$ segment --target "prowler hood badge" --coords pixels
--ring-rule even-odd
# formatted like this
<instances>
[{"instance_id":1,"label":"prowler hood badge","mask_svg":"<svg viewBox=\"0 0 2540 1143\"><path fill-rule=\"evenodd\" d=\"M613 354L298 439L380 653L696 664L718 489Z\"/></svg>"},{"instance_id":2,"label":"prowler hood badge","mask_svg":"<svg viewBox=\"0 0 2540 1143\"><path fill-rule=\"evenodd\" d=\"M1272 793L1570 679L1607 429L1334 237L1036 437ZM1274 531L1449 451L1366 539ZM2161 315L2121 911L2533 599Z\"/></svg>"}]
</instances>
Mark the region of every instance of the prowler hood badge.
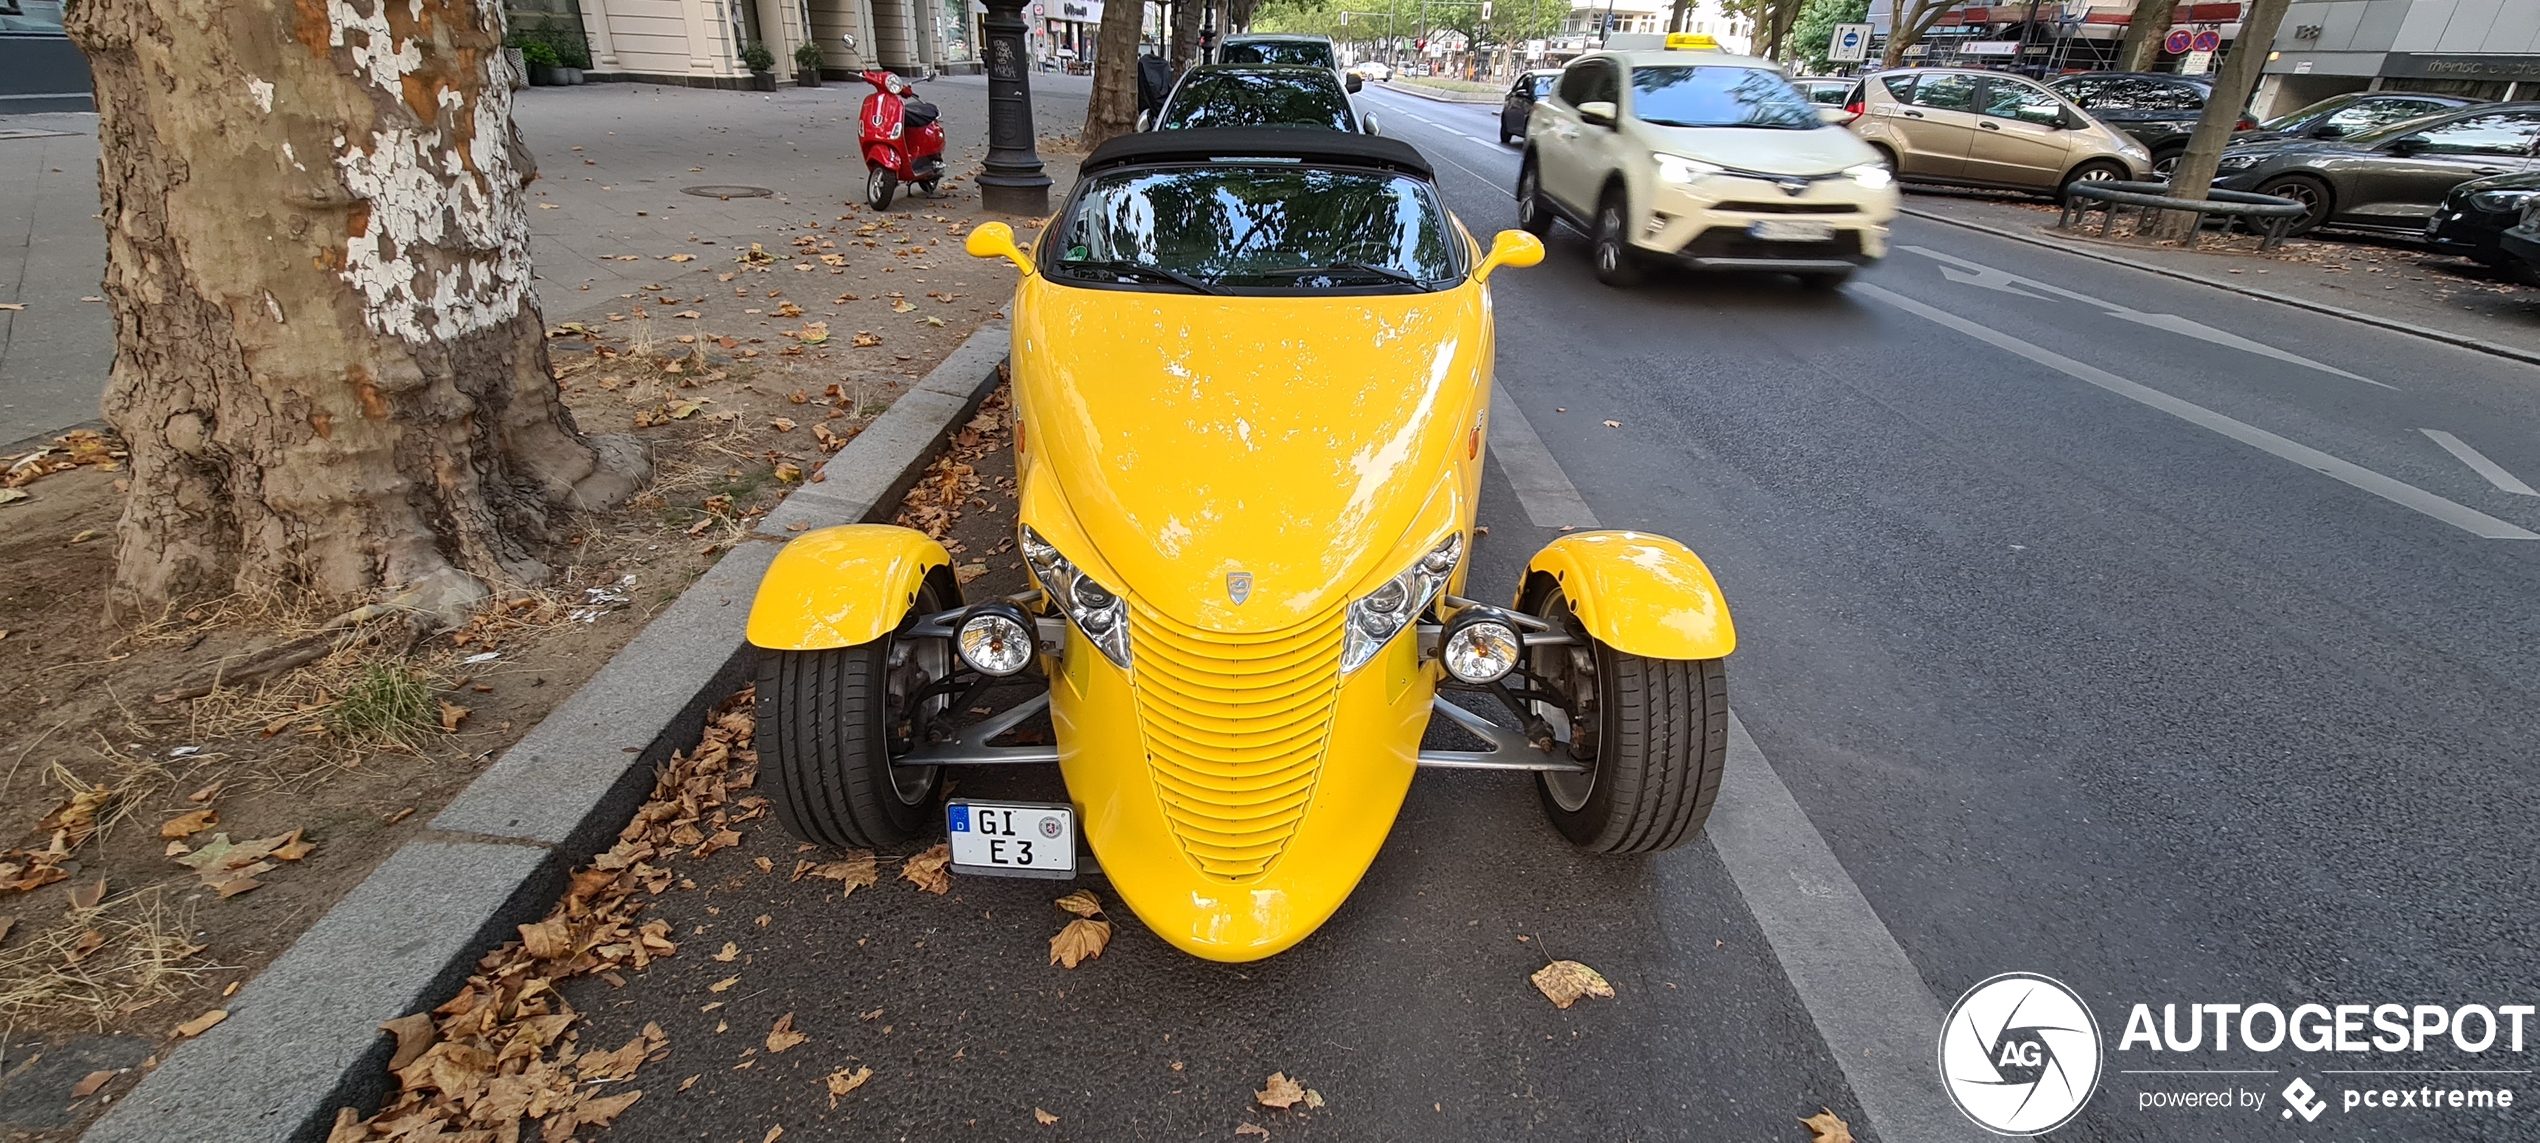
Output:
<instances>
[{"instance_id":1,"label":"prowler hood badge","mask_svg":"<svg viewBox=\"0 0 2540 1143\"><path fill-rule=\"evenodd\" d=\"M1226 574L1226 585L1227 595L1233 604L1241 605L1246 602L1253 584L1253 576L1248 572L1236 571Z\"/></svg>"}]
</instances>

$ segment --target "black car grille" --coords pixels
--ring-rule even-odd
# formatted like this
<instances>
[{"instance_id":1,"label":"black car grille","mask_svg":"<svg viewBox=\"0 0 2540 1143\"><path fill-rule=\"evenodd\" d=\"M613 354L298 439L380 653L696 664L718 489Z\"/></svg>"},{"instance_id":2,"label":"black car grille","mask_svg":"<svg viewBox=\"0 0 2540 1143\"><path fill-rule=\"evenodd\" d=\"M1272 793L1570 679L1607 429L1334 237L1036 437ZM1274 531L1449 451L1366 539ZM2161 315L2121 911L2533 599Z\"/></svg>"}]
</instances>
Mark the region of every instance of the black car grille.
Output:
<instances>
[{"instance_id":1,"label":"black car grille","mask_svg":"<svg viewBox=\"0 0 2540 1143\"><path fill-rule=\"evenodd\" d=\"M1743 228L1731 226L1707 228L1681 249L1680 255L1692 258L1778 259L1855 258L1862 254L1859 231L1839 230L1832 240L1817 242L1766 240L1752 238Z\"/></svg>"},{"instance_id":2,"label":"black car grille","mask_svg":"<svg viewBox=\"0 0 2540 1143\"><path fill-rule=\"evenodd\" d=\"M1858 213L1858 205L1847 203L1775 202L1767 201L1728 201L1716 204L1715 210L1744 213L1787 214L1835 214Z\"/></svg>"}]
</instances>

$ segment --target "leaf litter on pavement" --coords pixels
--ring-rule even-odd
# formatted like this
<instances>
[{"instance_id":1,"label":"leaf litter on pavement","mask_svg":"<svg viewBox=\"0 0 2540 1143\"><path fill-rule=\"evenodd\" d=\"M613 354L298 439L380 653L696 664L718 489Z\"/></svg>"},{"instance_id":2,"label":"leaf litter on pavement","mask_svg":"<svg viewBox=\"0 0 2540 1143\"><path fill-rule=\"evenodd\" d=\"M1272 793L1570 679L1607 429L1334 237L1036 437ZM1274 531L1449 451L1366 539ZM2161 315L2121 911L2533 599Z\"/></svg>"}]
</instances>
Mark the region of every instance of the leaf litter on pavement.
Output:
<instances>
[{"instance_id":1,"label":"leaf litter on pavement","mask_svg":"<svg viewBox=\"0 0 2540 1143\"><path fill-rule=\"evenodd\" d=\"M1810 1143L1855 1143L1848 1124L1829 1109L1822 1109L1817 1116L1803 1117L1798 1120L1812 1132Z\"/></svg>"},{"instance_id":2,"label":"leaf litter on pavement","mask_svg":"<svg viewBox=\"0 0 2540 1143\"><path fill-rule=\"evenodd\" d=\"M1060 964L1072 970L1085 960L1099 956L1109 943L1112 928L1109 922L1101 918L1102 911L1098 899L1090 890L1078 889L1054 901L1057 908L1076 917L1050 939L1049 964Z\"/></svg>"},{"instance_id":3,"label":"leaf litter on pavement","mask_svg":"<svg viewBox=\"0 0 2540 1143\"><path fill-rule=\"evenodd\" d=\"M1566 1009L1583 997L1613 998L1617 995L1610 983L1594 969L1574 960L1555 960L1533 974L1530 979L1537 988L1559 1008Z\"/></svg>"}]
</instances>

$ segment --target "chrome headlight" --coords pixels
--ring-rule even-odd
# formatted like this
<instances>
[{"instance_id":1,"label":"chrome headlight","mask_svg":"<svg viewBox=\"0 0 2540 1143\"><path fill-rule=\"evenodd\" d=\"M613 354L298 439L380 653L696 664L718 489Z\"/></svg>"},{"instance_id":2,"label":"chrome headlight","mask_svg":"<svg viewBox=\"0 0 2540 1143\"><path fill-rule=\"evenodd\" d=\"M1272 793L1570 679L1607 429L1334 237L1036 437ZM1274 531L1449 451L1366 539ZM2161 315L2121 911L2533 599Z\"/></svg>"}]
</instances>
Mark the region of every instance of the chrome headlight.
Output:
<instances>
[{"instance_id":1,"label":"chrome headlight","mask_svg":"<svg viewBox=\"0 0 2540 1143\"><path fill-rule=\"evenodd\" d=\"M2218 159L2217 172L2236 172L2246 170L2257 165L2261 160L2262 156L2254 154L2225 154Z\"/></svg>"},{"instance_id":2,"label":"chrome headlight","mask_svg":"<svg viewBox=\"0 0 2540 1143\"><path fill-rule=\"evenodd\" d=\"M2515 188L2483 191L2470 195L2468 201L2475 208L2485 213L2508 214L2515 213L2536 196L2540 196L2540 189Z\"/></svg>"},{"instance_id":3,"label":"chrome headlight","mask_svg":"<svg viewBox=\"0 0 2540 1143\"><path fill-rule=\"evenodd\" d=\"M1722 173L1727 169L1718 165L1681 156L1661 153L1654 156L1660 179L1667 182L1690 185L1707 176Z\"/></svg>"},{"instance_id":4,"label":"chrome headlight","mask_svg":"<svg viewBox=\"0 0 2540 1143\"><path fill-rule=\"evenodd\" d=\"M1088 641L1117 666L1126 669L1131 661L1125 600L1079 570L1033 530L1026 526L1019 528L1019 542L1028 566L1037 582Z\"/></svg>"},{"instance_id":5,"label":"chrome headlight","mask_svg":"<svg viewBox=\"0 0 2540 1143\"><path fill-rule=\"evenodd\" d=\"M1873 190L1887 187L1893 183L1893 173L1882 164L1870 163L1845 169L1842 173L1864 188Z\"/></svg>"},{"instance_id":6,"label":"chrome headlight","mask_svg":"<svg viewBox=\"0 0 2540 1143\"><path fill-rule=\"evenodd\" d=\"M1460 559L1462 540L1461 533L1448 536L1406 570L1348 606L1342 668L1345 673L1362 666L1421 613L1444 586Z\"/></svg>"}]
</instances>

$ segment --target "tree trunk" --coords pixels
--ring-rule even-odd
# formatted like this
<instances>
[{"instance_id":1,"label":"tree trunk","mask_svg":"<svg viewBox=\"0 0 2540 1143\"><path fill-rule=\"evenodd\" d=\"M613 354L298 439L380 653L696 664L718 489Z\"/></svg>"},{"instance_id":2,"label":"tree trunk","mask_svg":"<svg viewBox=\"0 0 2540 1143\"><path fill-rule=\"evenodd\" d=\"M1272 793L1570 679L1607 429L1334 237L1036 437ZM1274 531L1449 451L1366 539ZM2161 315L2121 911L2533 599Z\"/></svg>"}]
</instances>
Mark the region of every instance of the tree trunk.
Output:
<instances>
[{"instance_id":1,"label":"tree trunk","mask_svg":"<svg viewBox=\"0 0 2540 1143\"><path fill-rule=\"evenodd\" d=\"M398 593L409 606L454 615L496 584L536 584L548 574L538 557L563 509L612 503L634 489L645 465L633 442L584 439L557 398L533 296L523 189L535 166L513 127L499 13L473 0L223 0L82 0L68 22L93 71L99 121L107 296L118 330L104 413L131 449L131 488L119 526L113 607L121 613L234 589L305 591L332 598Z\"/></svg>"},{"instance_id":2,"label":"tree trunk","mask_svg":"<svg viewBox=\"0 0 2540 1143\"><path fill-rule=\"evenodd\" d=\"M2178 0L2138 0L2130 22L2121 41L2117 61L2117 70L2133 72L2149 71L2157 61L2163 41L2174 20Z\"/></svg>"},{"instance_id":3,"label":"tree trunk","mask_svg":"<svg viewBox=\"0 0 2540 1143\"><path fill-rule=\"evenodd\" d=\"M1906 51L1921 40L1933 24L1956 0L1911 0L1910 11L1906 0L1894 0L1890 22L1890 32L1882 54L1882 68L1891 69L1901 66Z\"/></svg>"},{"instance_id":4,"label":"tree trunk","mask_svg":"<svg viewBox=\"0 0 2540 1143\"><path fill-rule=\"evenodd\" d=\"M1783 57L1791 29L1805 0L1772 0L1765 7L1762 14L1768 24L1769 35L1763 54L1764 58L1779 60Z\"/></svg>"},{"instance_id":5,"label":"tree trunk","mask_svg":"<svg viewBox=\"0 0 2540 1143\"><path fill-rule=\"evenodd\" d=\"M1087 117L1079 139L1085 147L1092 148L1135 129L1138 112L1138 37L1146 0L1111 0L1104 11L1098 34L1096 67Z\"/></svg>"},{"instance_id":6,"label":"tree trunk","mask_svg":"<svg viewBox=\"0 0 2540 1143\"><path fill-rule=\"evenodd\" d=\"M1179 0L1175 7L1172 33L1173 47L1173 64L1177 73L1199 63L1202 8L1210 0Z\"/></svg>"},{"instance_id":7,"label":"tree trunk","mask_svg":"<svg viewBox=\"0 0 2540 1143\"><path fill-rule=\"evenodd\" d=\"M2256 0L2245 7L2242 29L2226 57L2191 138L2172 175L2168 193L2171 197L2195 200L2206 199L2221 155L2254 89L2290 0ZM2196 214L2172 211L2163 213L2154 234L2161 239L2185 239L2199 222Z\"/></svg>"},{"instance_id":8,"label":"tree trunk","mask_svg":"<svg viewBox=\"0 0 2540 1143\"><path fill-rule=\"evenodd\" d=\"M1686 31L1686 22L1695 0L1672 0L1666 32L1673 33Z\"/></svg>"}]
</instances>

